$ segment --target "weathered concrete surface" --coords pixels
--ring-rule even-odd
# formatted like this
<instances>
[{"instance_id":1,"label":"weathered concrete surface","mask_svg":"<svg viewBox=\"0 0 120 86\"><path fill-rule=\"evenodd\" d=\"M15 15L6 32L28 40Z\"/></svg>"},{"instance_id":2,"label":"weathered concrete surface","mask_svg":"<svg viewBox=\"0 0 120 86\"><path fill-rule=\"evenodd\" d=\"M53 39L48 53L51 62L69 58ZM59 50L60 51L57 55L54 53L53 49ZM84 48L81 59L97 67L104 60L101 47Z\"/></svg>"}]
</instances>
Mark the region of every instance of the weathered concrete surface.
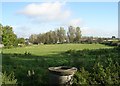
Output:
<instances>
[{"instance_id":1,"label":"weathered concrete surface","mask_svg":"<svg viewBox=\"0 0 120 86\"><path fill-rule=\"evenodd\" d=\"M50 67L49 70L50 74L49 72L49 83L51 86L55 85L56 86L68 86L72 85L72 81L74 73L77 71L77 68L73 67L69 67L61 66L59 67Z\"/></svg>"}]
</instances>

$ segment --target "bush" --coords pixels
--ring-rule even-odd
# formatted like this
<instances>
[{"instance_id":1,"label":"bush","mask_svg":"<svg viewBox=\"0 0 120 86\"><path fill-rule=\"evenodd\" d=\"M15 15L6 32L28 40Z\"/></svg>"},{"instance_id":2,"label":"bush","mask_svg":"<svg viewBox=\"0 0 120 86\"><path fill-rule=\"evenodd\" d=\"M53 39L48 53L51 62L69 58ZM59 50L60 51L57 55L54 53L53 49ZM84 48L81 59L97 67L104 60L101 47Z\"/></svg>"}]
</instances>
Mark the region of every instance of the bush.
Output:
<instances>
[{"instance_id":1,"label":"bush","mask_svg":"<svg viewBox=\"0 0 120 86\"><path fill-rule=\"evenodd\" d=\"M17 79L15 79L14 72L11 72L8 76L6 72L5 72L1 74L2 78L1 82L2 80L2 85L9 85L9 84L13 85L17 85Z\"/></svg>"},{"instance_id":2,"label":"bush","mask_svg":"<svg viewBox=\"0 0 120 86\"><path fill-rule=\"evenodd\" d=\"M77 85L76 86L78 85L87 84L90 82L88 82L89 74L90 74L87 70L86 72L83 66L80 71L76 72L75 76L74 74L73 85Z\"/></svg>"},{"instance_id":3,"label":"bush","mask_svg":"<svg viewBox=\"0 0 120 86\"><path fill-rule=\"evenodd\" d=\"M114 62L110 59L107 60L108 65L109 66L105 67L99 62L96 62L92 70L94 72L89 72L87 71L83 68L80 69L75 75L73 81L74 79L74 83L72 84L76 85L80 85L85 84L89 85L93 84L91 85L96 84L107 85L107 84L111 85L109 84L114 84L119 85L120 83L120 66L118 62L114 63L112 63Z\"/></svg>"},{"instance_id":4,"label":"bush","mask_svg":"<svg viewBox=\"0 0 120 86\"><path fill-rule=\"evenodd\" d=\"M120 46L120 42L118 41L106 41L101 44L104 44L110 46Z\"/></svg>"}]
</instances>

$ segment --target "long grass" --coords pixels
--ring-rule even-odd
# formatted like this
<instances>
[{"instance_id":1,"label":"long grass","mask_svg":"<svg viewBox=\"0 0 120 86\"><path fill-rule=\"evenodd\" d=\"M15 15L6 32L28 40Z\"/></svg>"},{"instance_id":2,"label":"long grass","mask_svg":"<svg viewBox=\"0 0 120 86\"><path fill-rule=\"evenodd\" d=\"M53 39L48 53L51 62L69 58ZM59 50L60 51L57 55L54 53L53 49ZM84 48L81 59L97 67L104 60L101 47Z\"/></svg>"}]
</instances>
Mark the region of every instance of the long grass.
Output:
<instances>
[{"instance_id":1,"label":"long grass","mask_svg":"<svg viewBox=\"0 0 120 86\"><path fill-rule=\"evenodd\" d=\"M78 68L84 67L88 70L91 70L91 66L92 68L97 59L98 60L103 63L105 59L110 58L114 59L115 61L119 61L118 54L117 56L118 51L112 47L107 46L99 44L54 44L56 45L50 44L52 45L36 45L24 47L15 48L7 49L3 49L2 61L2 69L3 73L5 70L9 75L13 70L19 84L22 85L22 84L25 86L31 86L32 83L33 85L34 86L45 86L43 85L48 84L48 68L52 66L74 66ZM31 80L30 76L29 78L27 72L34 70L35 72L35 74L34 79Z\"/></svg>"}]
</instances>

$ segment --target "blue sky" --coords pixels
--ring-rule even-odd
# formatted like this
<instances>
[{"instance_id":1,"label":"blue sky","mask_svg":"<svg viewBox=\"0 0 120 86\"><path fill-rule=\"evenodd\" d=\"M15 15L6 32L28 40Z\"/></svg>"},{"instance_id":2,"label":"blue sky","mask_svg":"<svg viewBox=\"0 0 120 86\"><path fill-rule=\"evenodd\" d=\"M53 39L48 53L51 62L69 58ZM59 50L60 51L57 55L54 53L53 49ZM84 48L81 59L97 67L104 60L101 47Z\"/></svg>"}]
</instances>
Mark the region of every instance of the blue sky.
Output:
<instances>
[{"instance_id":1,"label":"blue sky","mask_svg":"<svg viewBox=\"0 0 120 86\"><path fill-rule=\"evenodd\" d=\"M2 24L5 25L9 25L13 26L14 33L15 32L18 36L19 37L28 37L31 35L29 34L41 33L46 32L50 30L54 30L62 26L67 30L67 27L70 25L76 26L80 26L83 36L93 36L106 37L110 37L113 35L118 36L118 3L116 2L66 2L62 3L58 2L48 3L40 2L42 3L26 2L3 2L2 5Z\"/></svg>"}]
</instances>

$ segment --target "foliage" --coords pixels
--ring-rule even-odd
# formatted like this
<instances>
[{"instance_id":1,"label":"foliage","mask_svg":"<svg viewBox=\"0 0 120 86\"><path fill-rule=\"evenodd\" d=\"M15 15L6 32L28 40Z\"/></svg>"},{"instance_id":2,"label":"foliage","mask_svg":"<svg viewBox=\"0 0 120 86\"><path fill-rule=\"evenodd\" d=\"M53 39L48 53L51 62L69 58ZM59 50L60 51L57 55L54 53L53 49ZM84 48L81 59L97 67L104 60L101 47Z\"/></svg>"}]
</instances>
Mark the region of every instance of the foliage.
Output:
<instances>
[{"instance_id":1,"label":"foliage","mask_svg":"<svg viewBox=\"0 0 120 86\"><path fill-rule=\"evenodd\" d=\"M76 31L75 34L76 36L74 40L76 42L80 42L81 36L82 36L81 32L80 27L76 27Z\"/></svg>"},{"instance_id":2,"label":"foliage","mask_svg":"<svg viewBox=\"0 0 120 86\"><path fill-rule=\"evenodd\" d=\"M25 39L23 38L17 38L17 36L14 32L12 27L10 26L2 26L0 23L0 43L1 43L6 47L4 48L8 48L17 47L19 42L19 44L25 44Z\"/></svg>"},{"instance_id":3,"label":"foliage","mask_svg":"<svg viewBox=\"0 0 120 86\"><path fill-rule=\"evenodd\" d=\"M30 42L35 44L38 43L37 40L37 35L36 34L32 34L29 38L29 40Z\"/></svg>"},{"instance_id":4,"label":"foliage","mask_svg":"<svg viewBox=\"0 0 120 86\"><path fill-rule=\"evenodd\" d=\"M25 44L25 39L23 38L19 38L17 39L19 44Z\"/></svg>"},{"instance_id":5,"label":"foliage","mask_svg":"<svg viewBox=\"0 0 120 86\"><path fill-rule=\"evenodd\" d=\"M16 84L17 86L17 79L15 79L14 72L12 72L8 75L5 71L4 73L2 73L1 77L2 75L2 85L9 85L10 84L15 85Z\"/></svg>"},{"instance_id":6,"label":"foliage","mask_svg":"<svg viewBox=\"0 0 120 86\"><path fill-rule=\"evenodd\" d=\"M0 36L2 36L2 28L3 28L2 24L0 24Z\"/></svg>"},{"instance_id":7,"label":"foliage","mask_svg":"<svg viewBox=\"0 0 120 86\"><path fill-rule=\"evenodd\" d=\"M94 80L96 78L97 80L97 73L100 73L99 77L103 77L104 75L104 73L108 75L110 74L109 73L108 69L112 70L109 72L114 75L113 76L111 75L109 76L112 76L112 81L113 79L117 82L118 82L117 79L113 78L114 77L118 75L113 71L117 70L119 67L117 66L119 62L120 64L120 59L118 53L120 50L119 48L112 48L104 45L96 44L58 44L54 45L50 44L52 45L37 45L17 48L7 49L3 49L3 56L2 54L3 59L2 70L7 72L8 74L12 71L14 71L15 75L15 76L17 79L17 83L24 86L30 86L32 83L32 86L40 86L38 85L46 86L48 83L48 73L49 75L48 67L55 66L72 66L76 67L79 71L77 73L79 74L75 77L78 77L78 82L77 82L73 81L77 84L79 82L81 84L90 84L97 83L98 85L98 81ZM115 64L116 68L113 67L111 65L113 64ZM103 78L103 80L107 80L108 81L107 79ZM105 48L103 49L98 49L100 48ZM110 64L111 64L110 66L107 65ZM107 67L111 67L111 69ZM79 81L83 80L82 81L82 82ZM108 59L109 58L110 58L112 59ZM29 73L27 72L30 71ZM98 64L99 62L99 66ZM34 70L34 74L33 72Z\"/></svg>"},{"instance_id":8,"label":"foliage","mask_svg":"<svg viewBox=\"0 0 120 86\"><path fill-rule=\"evenodd\" d=\"M9 47L17 46L17 40L16 42L17 38L17 37L14 33L12 29L12 27L8 26L4 26L2 29L2 42L4 45L6 47L11 48Z\"/></svg>"},{"instance_id":9,"label":"foliage","mask_svg":"<svg viewBox=\"0 0 120 86\"><path fill-rule=\"evenodd\" d=\"M1 23L0 25L0 45L2 42L2 27L3 27Z\"/></svg>"},{"instance_id":10,"label":"foliage","mask_svg":"<svg viewBox=\"0 0 120 86\"><path fill-rule=\"evenodd\" d=\"M42 43L47 44L63 43L69 43L70 42L71 43L80 42L81 34L81 32L80 27L76 27L76 28L72 26L68 27L69 31L67 33L66 35L66 30L62 27L61 27L58 29L54 31L49 31L45 33L36 34L32 34L29 38L29 41L34 44Z\"/></svg>"},{"instance_id":11,"label":"foliage","mask_svg":"<svg viewBox=\"0 0 120 86\"><path fill-rule=\"evenodd\" d=\"M120 83L120 66L118 62L117 62L114 64L111 58L108 58L107 63L108 63L107 65L109 66L105 67L99 62L96 62L92 70L89 72L85 70L83 69L85 68L82 68L75 74L74 79L74 83L72 84L77 85L81 85L85 84L89 85L93 84L92 85L98 84L105 85L113 84L111 85L115 84L113 85L119 85ZM91 72L92 71L94 72Z\"/></svg>"},{"instance_id":12,"label":"foliage","mask_svg":"<svg viewBox=\"0 0 120 86\"><path fill-rule=\"evenodd\" d=\"M84 67L82 67L80 71L77 71L77 73L75 73L73 80L73 85L79 85L86 84L86 85L90 82L88 80L90 75L88 71L85 71Z\"/></svg>"},{"instance_id":13,"label":"foliage","mask_svg":"<svg viewBox=\"0 0 120 86\"><path fill-rule=\"evenodd\" d=\"M120 41L115 39L113 39L109 41L108 40L101 43L109 46L120 46Z\"/></svg>"}]
</instances>

